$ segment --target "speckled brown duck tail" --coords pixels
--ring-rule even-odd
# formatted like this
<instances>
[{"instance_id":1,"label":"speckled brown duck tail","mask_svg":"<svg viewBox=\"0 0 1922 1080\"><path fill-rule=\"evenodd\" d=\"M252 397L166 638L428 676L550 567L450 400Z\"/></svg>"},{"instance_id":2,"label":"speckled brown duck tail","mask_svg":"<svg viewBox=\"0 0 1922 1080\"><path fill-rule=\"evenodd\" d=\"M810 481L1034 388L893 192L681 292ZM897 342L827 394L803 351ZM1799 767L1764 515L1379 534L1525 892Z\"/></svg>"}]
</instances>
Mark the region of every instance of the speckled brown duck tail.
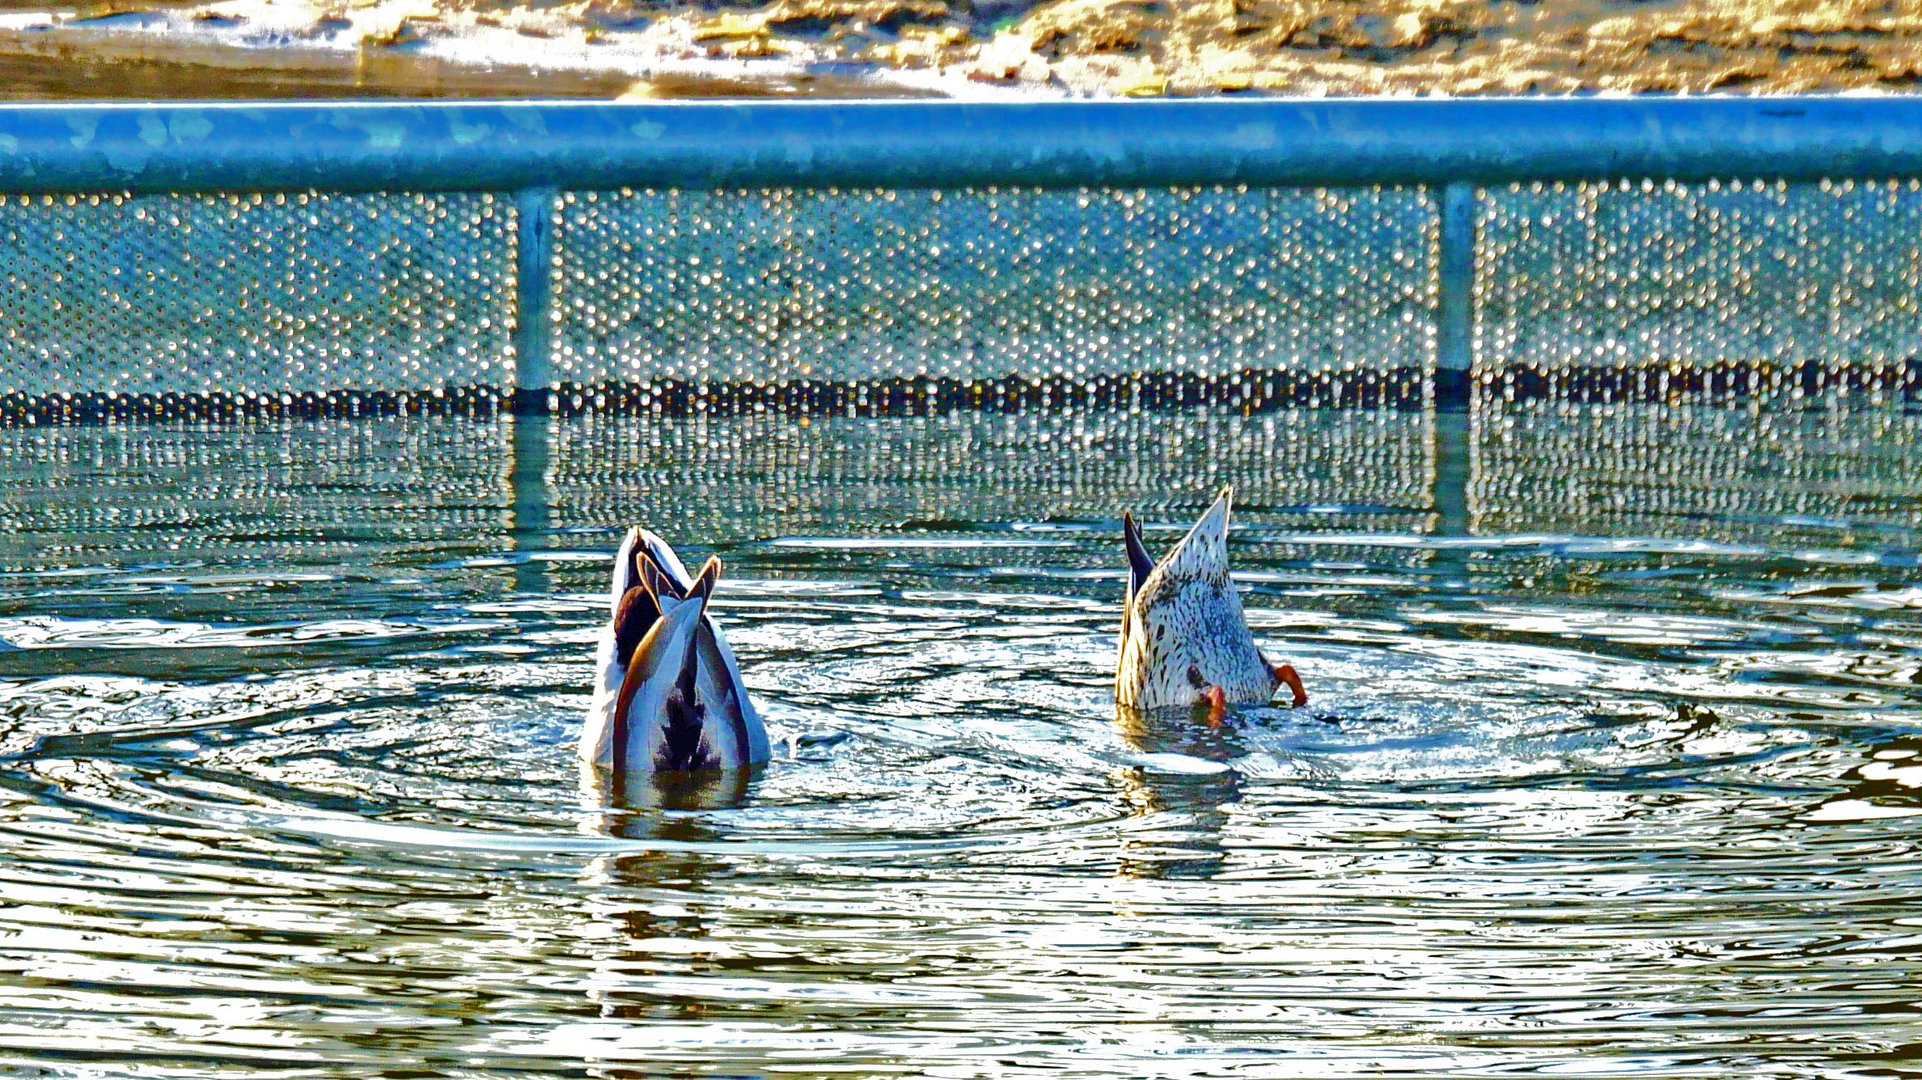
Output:
<instances>
[{"instance_id":1,"label":"speckled brown duck tail","mask_svg":"<svg viewBox=\"0 0 1922 1080\"><path fill-rule=\"evenodd\" d=\"M1132 514L1124 517L1124 543L1130 564L1115 682L1116 701L1121 707L1144 710L1204 706L1215 723L1230 704L1266 704L1294 669L1271 664L1256 647L1228 570L1227 542L1233 488L1225 488L1180 543L1158 563L1153 563ZM1304 694L1296 694L1296 705L1306 700Z\"/></svg>"}]
</instances>

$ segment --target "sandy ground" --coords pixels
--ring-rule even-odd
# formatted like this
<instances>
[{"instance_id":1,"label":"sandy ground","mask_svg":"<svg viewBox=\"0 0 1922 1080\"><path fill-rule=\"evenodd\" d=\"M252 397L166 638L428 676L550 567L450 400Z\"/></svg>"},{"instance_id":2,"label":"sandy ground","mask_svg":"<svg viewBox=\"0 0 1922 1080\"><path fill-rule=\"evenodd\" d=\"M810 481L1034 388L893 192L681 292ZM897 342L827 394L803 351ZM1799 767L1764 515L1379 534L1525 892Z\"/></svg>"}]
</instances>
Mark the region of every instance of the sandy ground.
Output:
<instances>
[{"instance_id":1,"label":"sandy ground","mask_svg":"<svg viewBox=\"0 0 1922 1080\"><path fill-rule=\"evenodd\" d=\"M1922 0L1049 0L776 0L772 4L684 3L626 0L225 0L49 7L0 0L0 97L246 97L327 94L430 96L949 95L1447 94L1856 91L1909 92L1922 83Z\"/></svg>"}]
</instances>

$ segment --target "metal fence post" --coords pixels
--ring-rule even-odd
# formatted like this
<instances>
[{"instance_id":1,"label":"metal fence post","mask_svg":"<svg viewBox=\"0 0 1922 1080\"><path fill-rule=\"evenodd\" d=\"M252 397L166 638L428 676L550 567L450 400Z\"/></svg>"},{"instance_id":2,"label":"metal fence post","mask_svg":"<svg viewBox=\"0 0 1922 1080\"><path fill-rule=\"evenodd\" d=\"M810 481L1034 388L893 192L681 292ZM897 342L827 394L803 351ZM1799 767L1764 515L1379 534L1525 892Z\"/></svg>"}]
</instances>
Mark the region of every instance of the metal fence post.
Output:
<instances>
[{"instance_id":1,"label":"metal fence post","mask_svg":"<svg viewBox=\"0 0 1922 1080\"><path fill-rule=\"evenodd\" d=\"M1474 259L1477 195L1474 183L1455 181L1443 185L1439 208L1439 232L1437 322L1438 333L1435 402L1438 408L1460 409L1468 407L1472 372L1474 300Z\"/></svg>"},{"instance_id":2,"label":"metal fence post","mask_svg":"<svg viewBox=\"0 0 1922 1080\"><path fill-rule=\"evenodd\" d=\"M1468 489L1471 479L1474 296L1477 189L1471 182L1453 180L1442 188L1439 206L1439 230L1437 320L1437 355L1433 399L1433 500L1438 535L1463 536L1469 532Z\"/></svg>"},{"instance_id":3,"label":"metal fence post","mask_svg":"<svg viewBox=\"0 0 1922 1080\"><path fill-rule=\"evenodd\" d=\"M515 369L512 409L517 415L535 415L549 412L552 387L552 296L553 220L557 191L543 186L518 192L515 201L517 224L517 305L514 341Z\"/></svg>"},{"instance_id":4,"label":"metal fence post","mask_svg":"<svg viewBox=\"0 0 1922 1080\"><path fill-rule=\"evenodd\" d=\"M536 187L516 194L516 320L514 336L515 375L511 397L510 494L510 543L522 557L516 568L517 586L524 592L545 591L544 566L528 556L545 545L551 522L551 496L547 476L551 457L552 307L553 221L557 192L554 188Z\"/></svg>"}]
</instances>

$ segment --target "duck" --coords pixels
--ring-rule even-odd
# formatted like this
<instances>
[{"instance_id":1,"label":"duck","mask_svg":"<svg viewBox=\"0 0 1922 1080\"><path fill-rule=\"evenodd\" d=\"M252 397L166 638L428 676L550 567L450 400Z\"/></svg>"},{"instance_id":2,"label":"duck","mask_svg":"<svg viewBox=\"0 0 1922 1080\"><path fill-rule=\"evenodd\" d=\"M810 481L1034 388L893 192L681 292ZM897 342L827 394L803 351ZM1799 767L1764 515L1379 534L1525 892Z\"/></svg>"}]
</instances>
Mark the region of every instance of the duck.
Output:
<instances>
[{"instance_id":1,"label":"duck","mask_svg":"<svg viewBox=\"0 0 1922 1080\"><path fill-rule=\"evenodd\" d=\"M1309 699L1293 666L1271 661L1257 647L1229 572L1226 543L1234 489L1225 487L1184 538L1158 563L1150 554L1133 513L1124 514L1123 530L1128 569L1114 688L1116 704L1123 710L1149 711L1179 707L1208 709L1208 724L1218 727L1229 705L1265 705L1282 685L1290 689L1293 707L1301 708Z\"/></svg>"},{"instance_id":2,"label":"duck","mask_svg":"<svg viewBox=\"0 0 1922 1080\"><path fill-rule=\"evenodd\" d=\"M711 610L711 599L721 573L721 560L712 557L692 576L666 541L638 526L627 533L615 557L610 588L609 620L600 632L596 662L597 679L578 748L583 765L618 778L639 774L674 774L747 769L770 760L771 750L766 729L744 686L736 658Z\"/></svg>"}]
</instances>

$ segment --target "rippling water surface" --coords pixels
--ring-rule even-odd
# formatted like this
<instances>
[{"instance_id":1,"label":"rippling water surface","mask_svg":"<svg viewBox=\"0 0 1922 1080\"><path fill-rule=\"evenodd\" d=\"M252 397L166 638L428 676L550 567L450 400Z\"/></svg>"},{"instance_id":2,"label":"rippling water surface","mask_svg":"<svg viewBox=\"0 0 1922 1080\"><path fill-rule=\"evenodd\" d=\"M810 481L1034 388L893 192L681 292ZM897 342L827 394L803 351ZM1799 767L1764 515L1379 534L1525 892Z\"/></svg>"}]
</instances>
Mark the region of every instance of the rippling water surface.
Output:
<instances>
[{"instance_id":1,"label":"rippling water surface","mask_svg":"<svg viewBox=\"0 0 1922 1080\"><path fill-rule=\"evenodd\" d=\"M1434 1075L1922 1075L1922 820L1922 415L1872 404L1843 412L1513 406L1475 416L1471 455L1437 457L1434 418L1362 411L1027 414L913 419L453 420L0 431L0 1065L11 1075L364 1077L701 1074ZM581 789L573 754L612 544L636 521L727 564L720 609L780 749L762 774L607 807ZM1228 481L1240 492L1233 555L1262 644L1299 667L1314 698L1306 710L1242 710L1216 731L1181 717L1117 721L1109 700L1125 508L1145 514L1162 546Z\"/></svg>"}]
</instances>

